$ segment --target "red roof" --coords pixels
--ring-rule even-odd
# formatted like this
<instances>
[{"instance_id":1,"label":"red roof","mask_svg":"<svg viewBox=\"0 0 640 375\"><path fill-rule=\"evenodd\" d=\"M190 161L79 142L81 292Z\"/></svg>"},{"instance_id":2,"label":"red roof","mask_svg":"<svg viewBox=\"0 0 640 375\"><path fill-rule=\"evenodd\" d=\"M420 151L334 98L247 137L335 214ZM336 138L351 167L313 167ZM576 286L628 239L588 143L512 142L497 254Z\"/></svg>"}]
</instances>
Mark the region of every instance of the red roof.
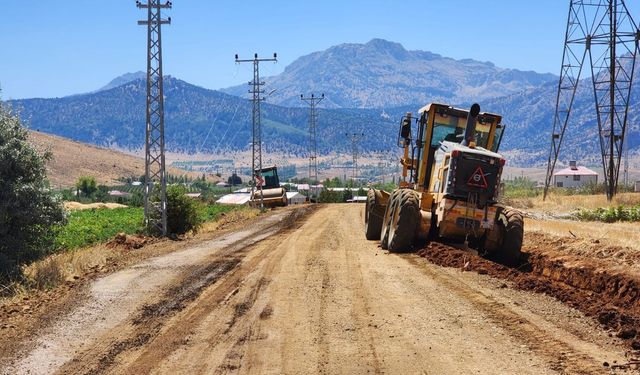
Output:
<instances>
[{"instance_id":1,"label":"red roof","mask_svg":"<svg viewBox=\"0 0 640 375\"><path fill-rule=\"evenodd\" d=\"M562 176L579 175L583 176L590 175L597 176L598 174L592 170L589 169L585 167L579 166L575 168L577 169L567 168L563 169L555 173L554 172L554 176L558 176L558 175Z\"/></svg>"}]
</instances>

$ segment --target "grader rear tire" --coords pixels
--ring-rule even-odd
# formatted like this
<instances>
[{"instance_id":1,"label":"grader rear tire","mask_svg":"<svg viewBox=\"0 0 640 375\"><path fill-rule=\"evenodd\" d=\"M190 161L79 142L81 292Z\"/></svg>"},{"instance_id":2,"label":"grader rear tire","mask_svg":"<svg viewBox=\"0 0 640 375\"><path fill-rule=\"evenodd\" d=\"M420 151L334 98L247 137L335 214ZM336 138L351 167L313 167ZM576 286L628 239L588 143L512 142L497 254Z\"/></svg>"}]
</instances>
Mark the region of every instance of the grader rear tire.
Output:
<instances>
[{"instance_id":1,"label":"grader rear tire","mask_svg":"<svg viewBox=\"0 0 640 375\"><path fill-rule=\"evenodd\" d=\"M374 189L370 189L367 194L367 198L365 210L365 236L367 240L379 240L380 238L385 211L385 206L380 204L380 193Z\"/></svg>"},{"instance_id":2,"label":"grader rear tire","mask_svg":"<svg viewBox=\"0 0 640 375\"><path fill-rule=\"evenodd\" d=\"M389 237L389 243L388 247L390 251L395 252L405 251L411 249L415 240L415 234L420 221L420 210L419 197L418 193L412 190L407 189L402 191L399 197L399 203L396 209L390 224Z\"/></svg>"},{"instance_id":3,"label":"grader rear tire","mask_svg":"<svg viewBox=\"0 0 640 375\"><path fill-rule=\"evenodd\" d=\"M388 249L389 239L389 230L392 218L397 205L399 200L399 196L402 190L396 188L391 194L388 203L386 207L384 216L381 228L380 241L382 249Z\"/></svg>"},{"instance_id":4,"label":"grader rear tire","mask_svg":"<svg viewBox=\"0 0 640 375\"><path fill-rule=\"evenodd\" d=\"M520 212L514 209L504 208L499 214L499 224L502 228L502 245L498 251L497 256L499 261L503 264L511 267L518 266L521 260L522 255L521 250L523 242L524 232L524 223L522 215Z\"/></svg>"}]
</instances>

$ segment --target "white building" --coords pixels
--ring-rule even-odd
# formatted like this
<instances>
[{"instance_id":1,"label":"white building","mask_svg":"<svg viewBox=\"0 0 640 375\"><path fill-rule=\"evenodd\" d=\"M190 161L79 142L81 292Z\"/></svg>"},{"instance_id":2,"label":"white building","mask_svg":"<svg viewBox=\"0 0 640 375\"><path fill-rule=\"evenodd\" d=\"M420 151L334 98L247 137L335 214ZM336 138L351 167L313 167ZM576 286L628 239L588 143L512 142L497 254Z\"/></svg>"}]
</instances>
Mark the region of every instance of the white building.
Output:
<instances>
[{"instance_id":1,"label":"white building","mask_svg":"<svg viewBox=\"0 0 640 375\"><path fill-rule=\"evenodd\" d=\"M571 161L569 167L554 173L554 186L562 188L575 188L591 184L597 184L598 174L594 171L582 166L577 166L576 161Z\"/></svg>"},{"instance_id":2,"label":"white building","mask_svg":"<svg viewBox=\"0 0 640 375\"><path fill-rule=\"evenodd\" d=\"M640 181L636 181L635 184L634 188L634 192L640 192Z\"/></svg>"},{"instance_id":3,"label":"white building","mask_svg":"<svg viewBox=\"0 0 640 375\"><path fill-rule=\"evenodd\" d=\"M307 198L303 195L297 192L286 192L287 197L288 205L294 205L301 204L305 203Z\"/></svg>"}]
</instances>

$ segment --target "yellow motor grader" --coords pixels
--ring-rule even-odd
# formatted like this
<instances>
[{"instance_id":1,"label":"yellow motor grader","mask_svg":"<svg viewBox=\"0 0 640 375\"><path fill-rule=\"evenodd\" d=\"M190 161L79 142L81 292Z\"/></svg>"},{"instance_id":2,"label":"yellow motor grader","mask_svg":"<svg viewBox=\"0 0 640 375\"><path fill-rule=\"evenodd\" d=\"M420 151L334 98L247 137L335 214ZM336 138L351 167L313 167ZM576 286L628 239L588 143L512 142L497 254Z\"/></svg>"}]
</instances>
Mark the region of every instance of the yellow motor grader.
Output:
<instances>
[{"instance_id":1,"label":"yellow motor grader","mask_svg":"<svg viewBox=\"0 0 640 375\"><path fill-rule=\"evenodd\" d=\"M498 152L505 126L501 124L502 117L496 114L481 112L479 104L473 104L469 111L442 104L432 103L420 109L416 118L409 112L402 118L397 144L405 150L400 162L403 168L403 179L392 193L371 188L368 192L365 213L365 235L368 240L380 240L382 248L397 252L411 249L416 242L440 239L470 245L483 255L488 255L506 265L517 265L520 259L523 236L523 218L519 211L498 204L497 200L500 188L500 180L505 160ZM416 131L411 131L414 121L417 125Z\"/></svg>"}]
</instances>

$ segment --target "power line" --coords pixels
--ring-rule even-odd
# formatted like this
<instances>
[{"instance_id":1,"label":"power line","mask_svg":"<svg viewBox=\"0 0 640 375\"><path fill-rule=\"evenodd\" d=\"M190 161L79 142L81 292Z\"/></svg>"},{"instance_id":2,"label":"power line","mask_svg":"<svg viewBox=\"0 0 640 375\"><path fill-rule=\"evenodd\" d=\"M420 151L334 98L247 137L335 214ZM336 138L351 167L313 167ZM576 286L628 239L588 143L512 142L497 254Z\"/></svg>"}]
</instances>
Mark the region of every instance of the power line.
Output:
<instances>
[{"instance_id":1,"label":"power line","mask_svg":"<svg viewBox=\"0 0 640 375\"><path fill-rule=\"evenodd\" d=\"M323 92L320 97L316 97L312 93L310 97L304 97L304 95L300 95L301 100L309 104L310 108L309 121L309 184L311 185L313 180L317 185L318 181L317 156L317 147L316 132L317 118L316 105L325 98ZM310 198L313 198L314 194L310 187Z\"/></svg>"},{"instance_id":2,"label":"power line","mask_svg":"<svg viewBox=\"0 0 640 375\"><path fill-rule=\"evenodd\" d=\"M161 37L161 25L170 23L172 18L163 19L161 15L161 9L170 9L172 5L170 1L161 4L159 0L149 0L146 4L136 1L138 9L147 9L147 20L138 21L138 25L147 25L147 81L146 114L145 165L144 210L146 227L153 232L158 232L165 236L167 235L167 208L166 185L164 129L164 106Z\"/></svg>"},{"instance_id":3,"label":"power line","mask_svg":"<svg viewBox=\"0 0 640 375\"><path fill-rule=\"evenodd\" d=\"M353 165L352 163L353 168L352 173L352 185L354 188L358 177L358 141L364 137L364 133L351 133L353 134L346 133L345 135L350 139L352 147L352 159Z\"/></svg>"},{"instance_id":4,"label":"power line","mask_svg":"<svg viewBox=\"0 0 640 375\"><path fill-rule=\"evenodd\" d=\"M570 116L586 57L590 66L599 134L599 138L607 199L611 200L617 191L620 163L623 153L629 103L640 34L636 25L629 13L623 0L601 0L597 2L590 0L571 0L569 9L561 70L557 93L555 113L545 181L544 198L546 198Z\"/></svg>"},{"instance_id":5,"label":"power line","mask_svg":"<svg viewBox=\"0 0 640 375\"><path fill-rule=\"evenodd\" d=\"M263 181L262 176L262 142L261 123L260 104L265 98L260 96L265 92L260 87L266 84L260 81L259 72L259 63L267 61L277 62L277 54L273 53L273 58L258 58L257 52L252 59L239 59L236 53L234 62L239 63L249 62L253 63L253 81L247 83L253 88L248 92L252 94L252 101L253 105L252 116L252 188L251 196L253 200L256 187L256 180ZM264 200L262 187L263 183L261 182L259 187L260 195L260 208L264 210Z\"/></svg>"}]
</instances>

